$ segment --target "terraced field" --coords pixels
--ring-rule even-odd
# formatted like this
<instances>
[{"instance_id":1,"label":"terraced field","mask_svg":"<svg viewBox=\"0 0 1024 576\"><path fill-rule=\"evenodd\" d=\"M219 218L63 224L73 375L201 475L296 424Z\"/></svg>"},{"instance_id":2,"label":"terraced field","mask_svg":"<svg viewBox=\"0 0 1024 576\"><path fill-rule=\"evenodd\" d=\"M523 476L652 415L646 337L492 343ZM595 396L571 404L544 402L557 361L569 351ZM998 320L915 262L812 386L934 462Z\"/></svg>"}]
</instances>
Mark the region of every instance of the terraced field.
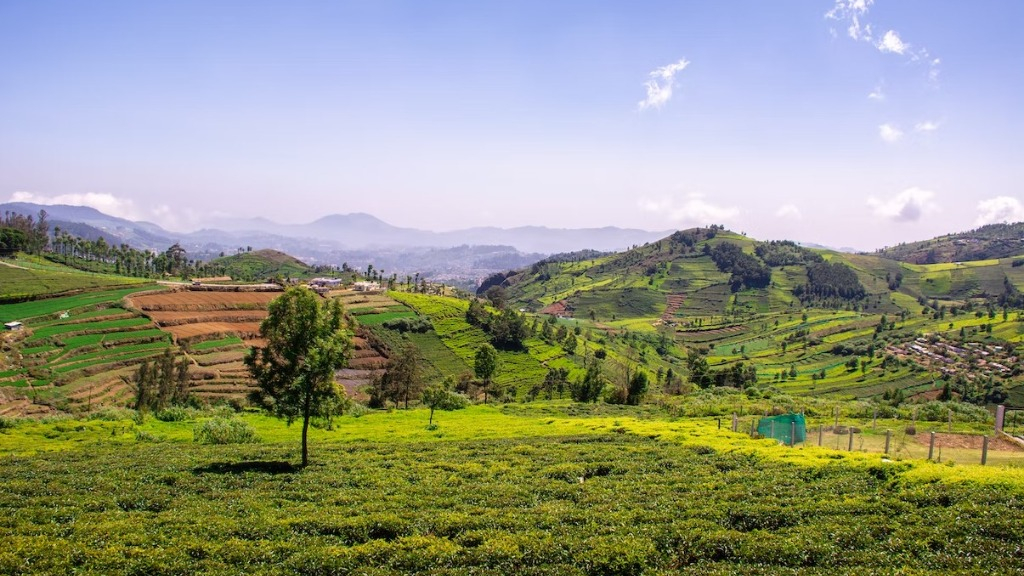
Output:
<instances>
[{"instance_id":1,"label":"terraced field","mask_svg":"<svg viewBox=\"0 0 1024 576\"><path fill-rule=\"evenodd\" d=\"M267 291L207 290L166 291L136 295L128 299L128 305L139 310L154 322L177 343L187 350L193 362L190 391L198 396L212 401L225 400L241 400L254 389L252 381L242 361L251 346L260 344L259 325L267 315L266 307L280 292Z\"/></svg>"},{"instance_id":2,"label":"terraced field","mask_svg":"<svg viewBox=\"0 0 1024 576\"><path fill-rule=\"evenodd\" d=\"M121 307L122 298L143 288L84 293L68 297L0 306L0 316L21 318L27 328L19 333L6 335L8 351L0 372L0 389L6 388L10 403L5 403L5 414L30 413L43 403L66 411L80 411L103 405L122 405L130 402L134 394L132 376L139 362L159 355L172 344L169 337L147 318Z\"/></svg>"}]
</instances>

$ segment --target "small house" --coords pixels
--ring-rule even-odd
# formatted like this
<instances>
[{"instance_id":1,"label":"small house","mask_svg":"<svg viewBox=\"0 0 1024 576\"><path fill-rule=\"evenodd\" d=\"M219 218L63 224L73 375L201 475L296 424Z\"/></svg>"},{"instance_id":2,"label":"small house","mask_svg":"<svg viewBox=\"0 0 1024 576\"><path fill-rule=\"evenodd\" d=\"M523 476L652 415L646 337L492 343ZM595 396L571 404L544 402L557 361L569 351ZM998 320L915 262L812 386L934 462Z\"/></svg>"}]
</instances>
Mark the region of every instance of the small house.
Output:
<instances>
[{"instance_id":1,"label":"small house","mask_svg":"<svg viewBox=\"0 0 1024 576\"><path fill-rule=\"evenodd\" d=\"M5 330L13 331L22 330L24 326L22 322L16 321L11 321L13 322L8 322L4 324Z\"/></svg>"}]
</instances>

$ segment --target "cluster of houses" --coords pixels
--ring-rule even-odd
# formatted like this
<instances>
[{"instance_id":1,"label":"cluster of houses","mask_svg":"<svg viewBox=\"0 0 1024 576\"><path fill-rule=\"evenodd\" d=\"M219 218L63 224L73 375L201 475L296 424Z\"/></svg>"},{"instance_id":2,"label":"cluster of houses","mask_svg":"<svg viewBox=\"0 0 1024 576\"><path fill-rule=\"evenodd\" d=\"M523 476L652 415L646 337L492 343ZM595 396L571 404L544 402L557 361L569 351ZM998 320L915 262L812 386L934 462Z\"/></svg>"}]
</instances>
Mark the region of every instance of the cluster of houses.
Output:
<instances>
[{"instance_id":1,"label":"cluster of houses","mask_svg":"<svg viewBox=\"0 0 1024 576\"><path fill-rule=\"evenodd\" d=\"M328 292L333 289L337 289L342 287L343 283L342 279L334 278L321 277L311 279L307 282L308 286L317 292L323 294ZM363 292L381 291L381 283L374 281L357 281L352 286L352 290Z\"/></svg>"},{"instance_id":2,"label":"cluster of houses","mask_svg":"<svg viewBox=\"0 0 1024 576\"><path fill-rule=\"evenodd\" d=\"M1018 362L1018 358L1009 354L1003 346L972 342L957 345L933 336L929 338L919 337L909 344L887 346L886 351L902 359L910 359L925 366L938 369L943 375L952 376L965 371L969 374L971 370L979 369L991 373L1007 374L1012 372L1012 366Z\"/></svg>"}]
</instances>

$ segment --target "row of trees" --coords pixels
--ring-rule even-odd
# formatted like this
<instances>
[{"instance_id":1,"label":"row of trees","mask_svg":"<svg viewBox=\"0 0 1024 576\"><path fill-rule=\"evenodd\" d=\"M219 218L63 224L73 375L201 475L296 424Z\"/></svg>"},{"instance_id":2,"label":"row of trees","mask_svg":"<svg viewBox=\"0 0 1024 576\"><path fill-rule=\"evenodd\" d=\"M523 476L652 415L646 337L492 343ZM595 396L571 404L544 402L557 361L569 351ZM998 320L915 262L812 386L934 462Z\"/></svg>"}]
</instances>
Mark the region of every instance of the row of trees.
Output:
<instances>
[{"instance_id":1,"label":"row of trees","mask_svg":"<svg viewBox=\"0 0 1024 576\"><path fill-rule=\"evenodd\" d=\"M525 348L525 340L528 335L528 329L526 324L525 315L511 308L505 307L494 314L487 310L486 305L480 300L472 299L466 313L466 319L469 324L479 327L489 334L491 343L494 347L504 350L521 350Z\"/></svg>"},{"instance_id":2,"label":"row of trees","mask_svg":"<svg viewBox=\"0 0 1024 576\"><path fill-rule=\"evenodd\" d=\"M687 358L687 367L690 373L690 381L695 385L701 388L709 388L713 386L726 386L738 388L746 388L757 383L757 375L756 368L752 365L747 365L743 362L738 362L717 370L709 367L706 356L697 350L691 350Z\"/></svg>"},{"instance_id":3,"label":"row of trees","mask_svg":"<svg viewBox=\"0 0 1024 576\"><path fill-rule=\"evenodd\" d=\"M148 359L143 361L139 366L135 375L136 391L135 409L141 412L153 411L158 412L172 405L183 405L189 400L189 366L187 357L182 356L176 365L174 355L171 348L167 348L162 355L151 363Z\"/></svg>"},{"instance_id":4,"label":"row of trees","mask_svg":"<svg viewBox=\"0 0 1024 576\"><path fill-rule=\"evenodd\" d=\"M5 211L3 218L0 222L0 255L8 255L20 251L36 254L42 253L48 243L49 225L47 219L47 214L45 210L40 210L37 216L25 215L9 211Z\"/></svg>"}]
</instances>

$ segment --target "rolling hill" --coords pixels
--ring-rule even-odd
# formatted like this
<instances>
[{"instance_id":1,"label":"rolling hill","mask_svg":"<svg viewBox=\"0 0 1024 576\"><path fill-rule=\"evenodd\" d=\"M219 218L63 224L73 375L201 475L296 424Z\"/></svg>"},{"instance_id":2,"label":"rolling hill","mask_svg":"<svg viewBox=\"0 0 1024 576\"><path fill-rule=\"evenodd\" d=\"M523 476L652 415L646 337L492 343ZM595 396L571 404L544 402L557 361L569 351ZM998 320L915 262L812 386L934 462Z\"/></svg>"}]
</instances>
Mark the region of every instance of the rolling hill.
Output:
<instances>
[{"instance_id":1,"label":"rolling hill","mask_svg":"<svg viewBox=\"0 0 1024 576\"><path fill-rule=\"evenodd\" d=\"M1006 258L1024 254L1024 223L1003 224L986 225L970 231L945 235L928 240L900 244L896 246L881 249L875 253L883 257L918 264L946 263Z\"/></svg>"},{"instance_id":2,"label":"rolling hill","mask_svg":"<svg viewBox=\"0 0 1024 576\"><path fill-rule=\"evenodd\" d=\"M251 281L261 281L272 277L293 278L307 277L314 273L313 268L296 258L278 250L268 249L261 249L217 258L210 261L211 266L234 280Z\"/></svg>"},{"instance_id":3,"label":"rolling hill","mask_svg":"<svg viewBox=\"0 0 1024 576\"><path fill-rule=\"evenodd\" d=\"M1024 274L1012 258L926 265L905 263L880 256L805 249L787 242L762 243L719 228L686 230L626 252L569 262L542 262L499 279L513 307L568 318L608 337L625 336L640 338L652 348L661 342L659 353L646 356L651 372L665 362L679 371L693 369L686 356L693 351L704 357L711 374L753 365L759 385L802 394L878 397L887 390L903 389L908 394L933 395L943 382L965 377L985 391L965 390L963 395L980 394L994 401L1007 395L1024 401L1012 348L1024 338L1024 328L1018 313ZM992 366L991 354L1001 358Z\"/></svg>"}]
</instances>

